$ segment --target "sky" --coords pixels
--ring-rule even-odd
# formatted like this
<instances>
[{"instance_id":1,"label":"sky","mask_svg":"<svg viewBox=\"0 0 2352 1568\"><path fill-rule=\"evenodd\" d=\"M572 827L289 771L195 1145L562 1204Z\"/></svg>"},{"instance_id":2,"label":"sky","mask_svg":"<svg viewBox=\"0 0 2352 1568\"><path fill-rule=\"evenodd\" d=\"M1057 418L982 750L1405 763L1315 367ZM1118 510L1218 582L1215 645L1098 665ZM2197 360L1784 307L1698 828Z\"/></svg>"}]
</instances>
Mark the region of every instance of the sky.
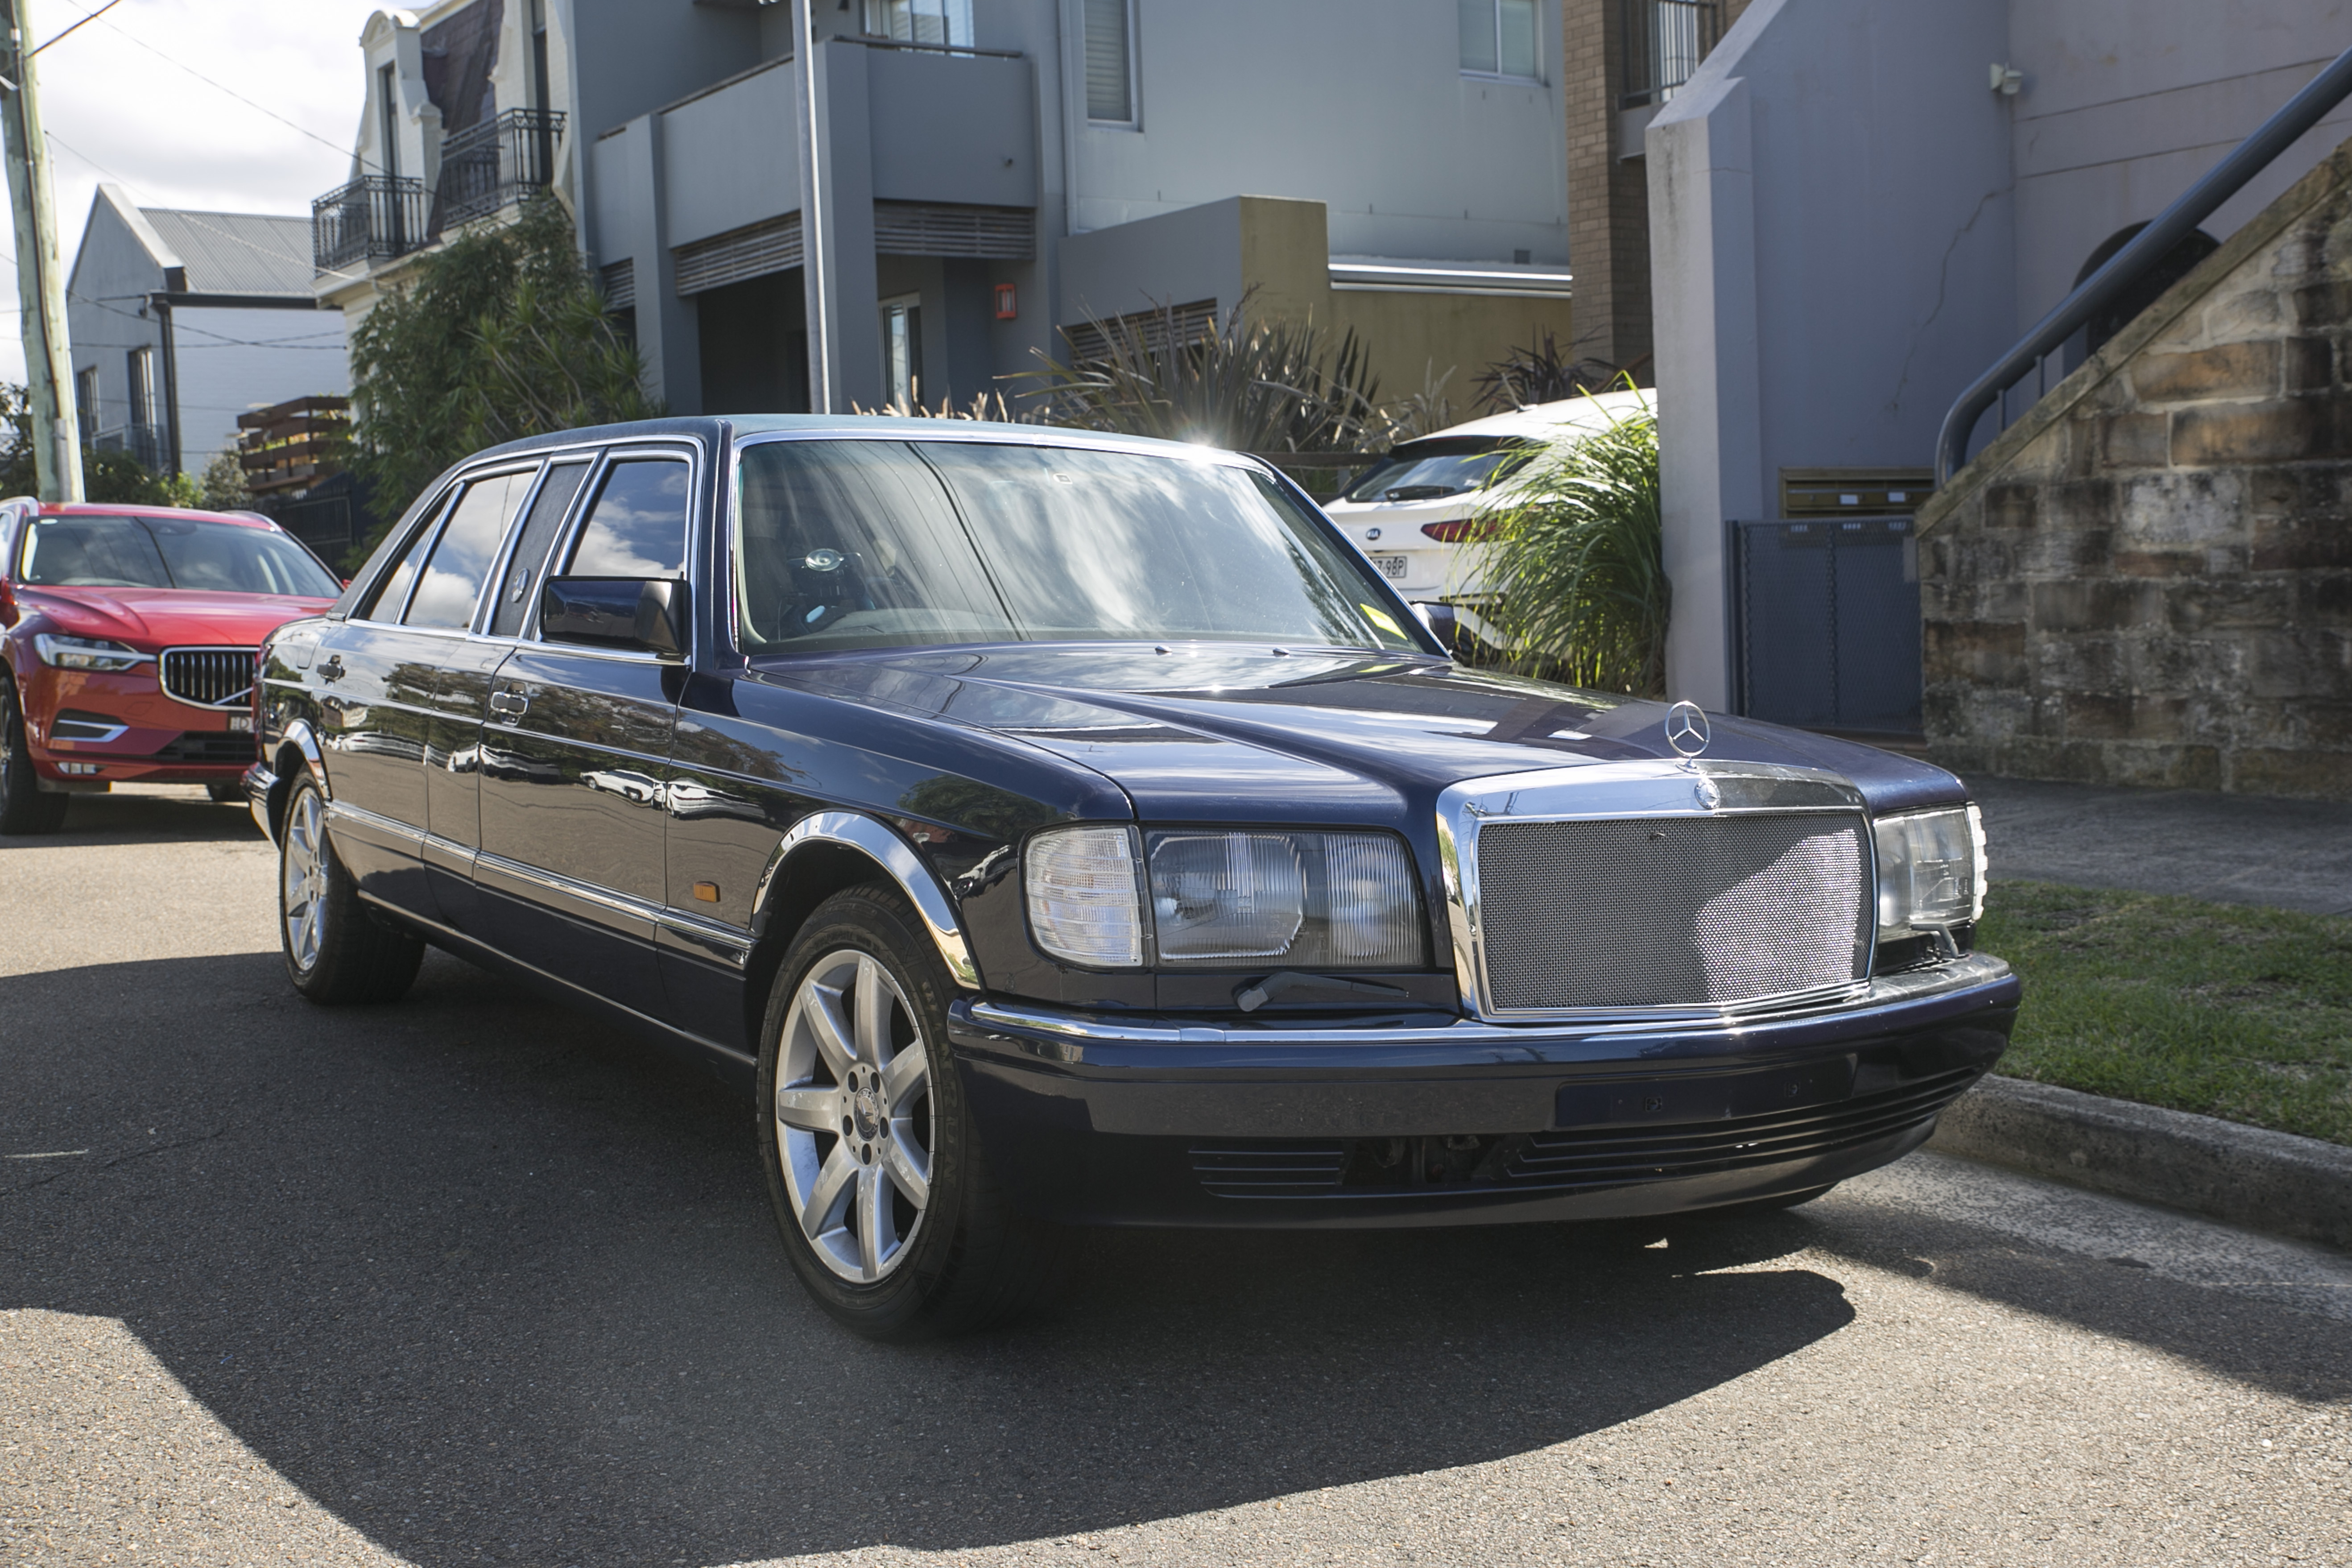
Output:
<instances>
[{"instance_id":1,"label":"sky","mask_svg":"<svg viewBox=\"0 0 2352 1568\"><path fill-rule=\"evenodd\" d=\"M62 265L69 270L99 184L121 184L139 205L307 216L311 199L344 184L365 88L358 35L383 0L124 0L62 39L62 30L97 9L101 0L17 0L36 40L58 39L37 57L40 110L49 146ZM0 380L22 381L24 366L11 230L1 225L0 300Z\"/></svg>"}]
</instances>

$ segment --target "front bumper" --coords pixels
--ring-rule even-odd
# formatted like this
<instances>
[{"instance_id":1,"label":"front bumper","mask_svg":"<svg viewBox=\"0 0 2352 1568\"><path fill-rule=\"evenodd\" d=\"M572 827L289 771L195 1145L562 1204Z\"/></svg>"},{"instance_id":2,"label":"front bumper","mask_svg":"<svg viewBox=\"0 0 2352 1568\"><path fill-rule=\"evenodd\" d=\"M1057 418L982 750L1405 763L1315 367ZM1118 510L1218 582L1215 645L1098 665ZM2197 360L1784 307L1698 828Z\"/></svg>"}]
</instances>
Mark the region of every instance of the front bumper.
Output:
<instances>
[{"instance_id":1,"label":"front bumper","mask_svg":"<svg viewBox=\"0 0 2352 1568\"><path fill-rule=\"evenodd\" d=\"M1024 1209L1069 1223L1283 1226L1407 1226L1663 1215L1820 1188L1901 1157L1930 1136L1938 1112L2000 1058L2013 1024L2021 987L2000 961L1975 955L1936 969L1879 979L1864 1000L1831 1010L1692 1026L1499 1026L1438 1017L1366 1027L1203 1027L1168 1018L1127 1019L988 999L961 999L950 1008L950 1037L992 1162Z\"/></svg>"},{"instance_id":2,"label":"front bumper","mask_svg":"<svg viewBox=\"0 0 2352 1568\"><path fill-rule=\"evenodd\" d=\"M267 764L256 762L246 768L240 777L251 816L265 837L275 842L277 823L274 798L278 785L277 774Z\"/></svg>"}]
</instances>

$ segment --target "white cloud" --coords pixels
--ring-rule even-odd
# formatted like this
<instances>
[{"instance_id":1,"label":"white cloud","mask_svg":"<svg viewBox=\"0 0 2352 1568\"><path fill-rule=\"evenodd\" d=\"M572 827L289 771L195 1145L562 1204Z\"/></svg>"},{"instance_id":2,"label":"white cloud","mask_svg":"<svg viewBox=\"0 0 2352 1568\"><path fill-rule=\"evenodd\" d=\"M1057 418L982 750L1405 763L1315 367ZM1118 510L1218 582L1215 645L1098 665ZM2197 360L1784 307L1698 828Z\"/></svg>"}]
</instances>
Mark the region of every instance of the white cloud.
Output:
<instances>
[{"instance_id":1,"label":"white cloud","mask_svg":"<svg viewBox=\"0 0 2352 1568\"><path fill-rule=\"evenodd\" d=\"M383 0L123 0L38 56L41 111L51 142L54 195L64 263L69 269L98 184L121 183L142 205L308 216L310 200L344 183L365 89L358 35ZM0 379L21 380L25 372L13 265L0 264ZM47 40L95 8L100 0L35 0L31 33ZM7 254L14 252L13 230L0 226ZM241 102L222 86L267 109Z\"/></svg>"}]
</instances>

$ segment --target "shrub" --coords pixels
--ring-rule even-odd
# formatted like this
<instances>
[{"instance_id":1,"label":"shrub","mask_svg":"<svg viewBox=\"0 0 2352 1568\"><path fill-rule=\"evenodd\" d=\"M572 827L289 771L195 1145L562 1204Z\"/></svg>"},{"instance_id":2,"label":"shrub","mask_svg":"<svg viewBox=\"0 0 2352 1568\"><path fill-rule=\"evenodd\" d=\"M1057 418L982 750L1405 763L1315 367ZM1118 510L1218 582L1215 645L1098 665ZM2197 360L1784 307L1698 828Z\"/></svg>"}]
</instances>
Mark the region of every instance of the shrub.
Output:
<instances>
[{"instance_id":1,"label":"shrub","mask_svg":"<svg viewBox=\"0 0 2352 1568\"><path fill-rule=\"evenodd\" d=\"M572 427L656 416L661 410L642 392L642 359L614 328L575 245L570 216L554 195L542 194L528 202L511 226L467 234L425 258L415 283L375 304L351 337L356 468L397 511L436 474L475 450L509 440Z\"/></svg>"},{"instance_id":2,"label":"shrub","mask_svg":"<svg viewBox=\"0 0 2352 1568\"><path fill-rule=\"evenodd\" d=\"M1496 526L1487 564L1487 586L1497 597L1485 615L1502 637L1509 662L1518 670L1601 691L1662 695L1670 588L1663 564L1657 434L1655 415L1643 410L1555 447L1503 486L1484 516Z\"/></svg>"}]
</instances>

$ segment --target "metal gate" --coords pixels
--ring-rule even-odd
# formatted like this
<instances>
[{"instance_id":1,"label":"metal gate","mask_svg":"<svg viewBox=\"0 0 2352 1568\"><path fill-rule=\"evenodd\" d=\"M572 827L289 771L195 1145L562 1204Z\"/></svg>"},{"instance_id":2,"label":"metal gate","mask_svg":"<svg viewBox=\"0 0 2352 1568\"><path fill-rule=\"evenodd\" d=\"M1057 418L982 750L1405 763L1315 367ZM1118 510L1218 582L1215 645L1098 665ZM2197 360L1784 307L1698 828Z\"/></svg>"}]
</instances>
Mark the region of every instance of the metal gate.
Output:
<instances>
[{"instance_id":1,"label":"metal gate","mask_svg":"<svg viewBox=\"0 0 2352 1568\"><path fill-rule=\"evenodd\" d=\"M1735 700L1746 716L1811 729L1904 735L1920 734L1922 679L1917 548L1908 516L1795 521L1735 521L1729 525L1733 577Z\"/></svg>"}]
</instances>

